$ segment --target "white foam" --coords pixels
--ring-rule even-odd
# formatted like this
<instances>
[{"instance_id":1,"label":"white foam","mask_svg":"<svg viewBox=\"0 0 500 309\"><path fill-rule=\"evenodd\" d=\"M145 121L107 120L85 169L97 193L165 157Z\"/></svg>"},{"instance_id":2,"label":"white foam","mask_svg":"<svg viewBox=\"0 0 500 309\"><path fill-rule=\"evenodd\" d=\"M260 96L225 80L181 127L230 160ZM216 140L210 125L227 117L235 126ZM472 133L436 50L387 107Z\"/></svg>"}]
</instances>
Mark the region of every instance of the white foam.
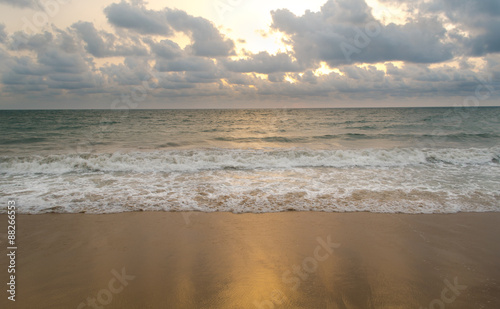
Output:
<instances>
[{"instance_id":1,"label":"white foam","mask_svg":"<svg viewBox=\"0 0 500 309\"><path fill-rule=\"evenodd\" d=\"M232 169L258 169L281 168L310 167L392 167L425 164L446 164L465 165L496 164L500 158L500 147L480 149L476 148L464 149L429 149L407 148L380 149L338 150L283 149L256 150L228 149L208 149L144 152L117 153L109 154L80 154L16 157L0 157L0 173L13 174L33 173L54 174L61 174L73 172L171 172L178 171L191 172L203 170Z\"/></svg>"},{"instance_id":2,"label":"white foam","mask_svg":"<svg viewBox=\"0 0 500 309\"><path fill-rule=\"evenodd\" d=\"M185 211L192 210L210 212L214 211L249 212L273 212L291 210L307 211L307 210L336 212L361 211L398 213L450 213L462 211L500 211L500 165L479 165L461 166L444 164L440 167L432 164L427 165L380 167L311 167L303 168L238 170L224 169L191 172L179 171L166 173L146 172L92 172L82 173L5 175L0 182L3 193L18 199L19 213L70 212L106 213L145 210Z\"/></svg>"}]
</instances>

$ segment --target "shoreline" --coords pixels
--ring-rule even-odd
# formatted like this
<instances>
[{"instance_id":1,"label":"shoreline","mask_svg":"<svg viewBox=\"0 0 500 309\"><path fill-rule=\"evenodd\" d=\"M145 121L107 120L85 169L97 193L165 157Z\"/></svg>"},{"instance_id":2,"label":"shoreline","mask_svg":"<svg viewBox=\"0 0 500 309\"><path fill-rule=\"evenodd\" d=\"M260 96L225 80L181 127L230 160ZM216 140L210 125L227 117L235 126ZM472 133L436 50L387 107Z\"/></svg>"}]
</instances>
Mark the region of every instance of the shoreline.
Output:
<instances>
[{"instance_id":1,"label":"shoreline","mask_svg":"<svg viewBox=\"0 0 500 309\"><path fill-rule=\"evenodd\" d=\"M155 213L165 213L180 214L188 217L200 214L214 214L237 215L258 215L296 213L309 213L344 214L362 214L385 215L423 216L443 216L452 215L475 214L500 214L500 211L463 211L453 212L431 213L387 212L374 212L366 210L346 211L335 211L319 210L315 209L311 210L303 210L289 209L280 211L266 212L254 212L250 211L246 212L216 211L190 210L186 211L180 210L151 210L147 209L133 210L129 210L118 212L95 213L93 212L55 212L33 213L19 213L19 209L16 209L16 216L40 216L63 215L77 215L102 216L126 214ZM0 213L0 216L7 216L7 207Z\"/></svg>"},{"instance_id":2,"label":"shoreline","mask_svg":"<svg viewBox=\"0 0 500 309\"><path fill-rule=\"evenodd\" d=\"M276 213L180 212L147 211L104 214L17 214L17 290L15 303L8 301L6 292L0 301L1 308L91 308L95 305L109 308L424 308L445 306L451 308L495 308L500 306L500 247L497 240L500 230L500 213L398 214L360 212L344 213L294 211ZM7 248L7 215L0 214L1 245ZM6 281L7 277L7 257L4 253L0 259Z\"/></svg>"}]
</instances>

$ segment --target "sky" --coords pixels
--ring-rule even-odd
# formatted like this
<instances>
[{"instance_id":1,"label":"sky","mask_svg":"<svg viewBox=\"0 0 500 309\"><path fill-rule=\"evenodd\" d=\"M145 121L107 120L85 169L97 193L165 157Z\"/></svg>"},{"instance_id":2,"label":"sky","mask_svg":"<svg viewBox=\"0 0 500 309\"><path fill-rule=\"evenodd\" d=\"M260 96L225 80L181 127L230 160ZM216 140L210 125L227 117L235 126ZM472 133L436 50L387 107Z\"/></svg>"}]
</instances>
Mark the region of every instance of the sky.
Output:
<instances>
[{"instance_id":1,"label":"sky","mask_svg":"<svg viewBox=\"0 0 500 309\"><path fill-rule=\"evenodd\" d=\"M76 109L99 108L105 109L160 108L259 108L437 106L499 106L500 101L500 1L496 0L312 0L308 1L280 0L119 0L0 0L0 109Z\"/></svg>"}]
</instances>

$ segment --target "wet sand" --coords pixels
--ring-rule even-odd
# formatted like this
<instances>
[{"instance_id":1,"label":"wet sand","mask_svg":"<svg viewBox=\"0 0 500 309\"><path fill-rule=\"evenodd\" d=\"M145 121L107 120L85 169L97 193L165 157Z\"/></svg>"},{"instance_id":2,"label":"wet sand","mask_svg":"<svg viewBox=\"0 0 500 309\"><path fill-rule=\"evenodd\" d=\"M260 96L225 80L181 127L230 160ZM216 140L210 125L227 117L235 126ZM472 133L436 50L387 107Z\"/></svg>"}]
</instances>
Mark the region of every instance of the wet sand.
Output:
<instances>
[{"instance_id":1,"label":"wet sand","mask_svg":"<svg viewBox=\"0 0 500 309\"><path fill-rule=\"evenodd\" d=\"M267 308L500 308L500 213L482 213L430 215L295 212L258 214L136 212L104 215L72 214L20 215L17 219L17 294L15 303L9 302L5 291L0 301L0 308ZM7 215L0 215L1 247L6 248ZM1 278L7 282L7 257L3 253L0 259Z\"/></svg>"}]
</instances>

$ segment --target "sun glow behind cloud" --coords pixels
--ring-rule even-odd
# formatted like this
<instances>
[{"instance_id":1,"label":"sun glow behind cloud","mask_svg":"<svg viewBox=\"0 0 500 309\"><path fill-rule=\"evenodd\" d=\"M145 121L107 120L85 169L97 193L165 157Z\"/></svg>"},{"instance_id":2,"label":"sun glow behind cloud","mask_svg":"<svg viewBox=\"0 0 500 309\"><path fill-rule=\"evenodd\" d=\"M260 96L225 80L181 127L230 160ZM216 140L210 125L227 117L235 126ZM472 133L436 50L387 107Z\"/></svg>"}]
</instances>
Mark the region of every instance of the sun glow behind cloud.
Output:
<instances>
[{"instance_id":1,"label":"sun glow behind cloud","mask_svg":"<svg viewBox=\"0 0 500 309\"><path fill-rule=\"evenodd\" d=\"M313 71L313 74L316 76L327 75L333 72L340 75L344 75L343 71L342 73L338 68L330 68L326 62L322 61L321 63L320 61L320 67Z\"/></svg>"},{"instance_id":2,"label":"sun glow behind cloud","mask_svg":"<svg viewBox=\"0 0 500 309\"><path fill-rule=\"evenodd\" d=\"M378 0L365 0L366 3L371 7L372 11L372 15L380 22L385 25L392 23L401 25L405 23L408 17L408 13L404 9L408 6L404 2L400 3L398 7L390 4L390 2L382 3Z\"/></svg>"},{"instance_id":3,"label":"sun glow behind cloud","mask_svg":"<svg viewBox=\"0 0 500 309\"><path fill-rule=\"evenodd\" d=\"M266 51L271 54L291 49L282 41L285 37L281 32L273 32L268 30L272 22L270 11L286 8L298 16L302 15L306 10L319 11L325 0L297 1L291 1L277 0L273 1L263 0L213 0L205 2L211 4L210 16L216 24L223 24L225 28L232 29L229 33L223 30L221 31L236 40L243 37L246 42L239 47L253 53L257 53L261 51Z\"/></svg>"}]
</instances>

